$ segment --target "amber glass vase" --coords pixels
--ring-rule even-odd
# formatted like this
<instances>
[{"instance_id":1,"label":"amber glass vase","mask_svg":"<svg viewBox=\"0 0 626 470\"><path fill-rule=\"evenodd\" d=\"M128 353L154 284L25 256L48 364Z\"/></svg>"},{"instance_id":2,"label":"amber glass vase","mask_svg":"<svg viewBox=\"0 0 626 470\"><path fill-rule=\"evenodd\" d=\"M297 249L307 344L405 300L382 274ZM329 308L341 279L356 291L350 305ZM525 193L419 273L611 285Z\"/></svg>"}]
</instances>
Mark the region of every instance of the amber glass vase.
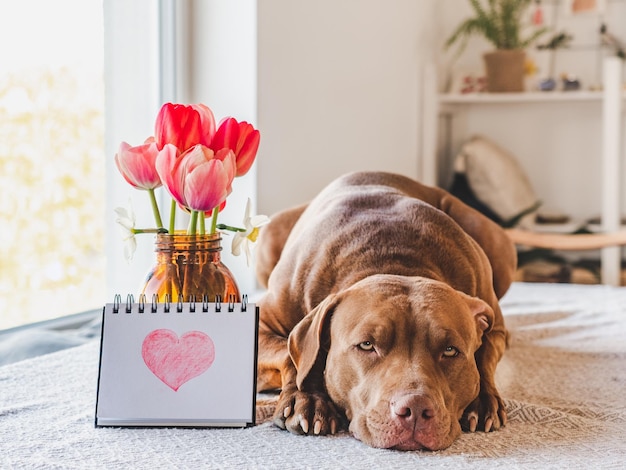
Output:
<instances>
[{"instance_id":1,"label":"amber glass vase","mask_svg":"<svg viewBox=\"0 0 626 470\"><path fill-rule=\"evenodd\" d=\"M147 276L141 294L145 295L149 302L155 293L160 301L164 301L167 297L172 302L202 301L206 299L210 302L215 302L218 297L223 301L234 301L238 303L241 299L239 289L232 273L221 261L221 237L219 233L209 235L157 234L155 243L156 263Z\"/></svg>"}]
</instances>

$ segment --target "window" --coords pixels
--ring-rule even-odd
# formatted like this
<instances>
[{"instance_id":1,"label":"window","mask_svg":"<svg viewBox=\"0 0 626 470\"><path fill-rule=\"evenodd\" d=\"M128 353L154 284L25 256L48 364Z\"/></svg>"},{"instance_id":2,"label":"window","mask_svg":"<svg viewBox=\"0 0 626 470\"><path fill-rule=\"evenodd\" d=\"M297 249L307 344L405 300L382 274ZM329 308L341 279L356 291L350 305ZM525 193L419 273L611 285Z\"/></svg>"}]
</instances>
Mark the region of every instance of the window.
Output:
<instances>
[{"instance_id":1,"label":"window","mask_svg":"<svg viewBox=\"0 0 626 470\"><path fill-rule=\"evenodd\" d=\"M0 310L0 329L86 310L101 305L105 282L104 244L105 171L104 148L103 10L102 0L0 0L0 120Z\"/></svg>"},{"instance_id":2,"label":"window","mask_svg":"<svg viewBox=\"0 0 626 470\"><path fill-rule=\"evenodd\" d=\"M139 227L150 223L142 220L145 196L128 185L119 174L113 158L121 141L137 144L153 133L154 120L163 101L188 101L187 79L179 71L181 58L195 49L188 44L191 19L186 3L175 0L0 0L0 58L3 64L0 74L0 316L0 329L99 308L115 294L133 293L154 261L153 244L143 238L131 264L126 263L114 209L133 201ZM232 8L230 2L196 4L199 15L215 17ZM225 93L217 85L210 93L203 89L194 100L214 106ZM231 104L242 97L242 86L230 87L231 99L225 112L251 120ZM242 271L240 287L253 282L253 274L239 258ZM236 7L230 14L240 23L241 12ZM254 190L254 178L246 183L249 193ZM201 63L206 62L204 48Z\"/></svg>"}]
</instances>

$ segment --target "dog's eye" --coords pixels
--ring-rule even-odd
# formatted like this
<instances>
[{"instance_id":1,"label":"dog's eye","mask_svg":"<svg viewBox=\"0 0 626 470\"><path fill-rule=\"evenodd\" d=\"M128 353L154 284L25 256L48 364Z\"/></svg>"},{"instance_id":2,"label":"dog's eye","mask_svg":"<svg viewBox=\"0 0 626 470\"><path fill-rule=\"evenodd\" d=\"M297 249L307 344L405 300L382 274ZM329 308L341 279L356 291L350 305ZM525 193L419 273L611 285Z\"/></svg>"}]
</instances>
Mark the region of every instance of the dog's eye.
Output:
<instances>
[{"instance_id":1,"label":"dog's eye","mask_svg":"<svg viewBox=\"0 0 626 470\"><path fill-rule=\"evenodd\" d=\"M364 341L358 344L358 348L363 351L372 351L374 348L374 344L370 341Z\"/></svg>"},{"instance_id":2,"label":"dog's eye","mask_svg":"<svg viewBox=\"0 0 626 470\"><path fill-rule=\"evenodd\" d=\"M458 349L452 346L447 346L449 347L446 347L443 353L443 356L448 358L452 358L457 357L460 353Z\"/></svg>"}]
</instances>

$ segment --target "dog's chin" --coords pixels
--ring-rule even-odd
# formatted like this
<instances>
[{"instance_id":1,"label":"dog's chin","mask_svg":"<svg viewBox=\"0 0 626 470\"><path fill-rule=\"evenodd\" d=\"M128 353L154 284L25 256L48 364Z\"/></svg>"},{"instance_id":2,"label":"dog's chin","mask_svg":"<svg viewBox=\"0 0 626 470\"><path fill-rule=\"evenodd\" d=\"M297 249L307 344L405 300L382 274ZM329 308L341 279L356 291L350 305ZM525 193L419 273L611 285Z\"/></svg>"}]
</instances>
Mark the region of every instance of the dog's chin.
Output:
<instances>
[{"instance_id":1,"label":"dog's chin","mask_svg":"<svg viewBox=\"0 0 626 470\"><path fill-rule=\"evenodd\" d=\"M453 440L454 439L445 439L443 440L433 439L428 436L413 436L408 439L393 446L391 449L403 451L409 451L422 450L435 451L442 450L450 446Z\"/></svg>"},{"instance_id":2,"label":"dog's chin","mask_svg":"<svg viewBox=\"0 0 626 470\"><path fill-rule=\"evenodd\" d=\"M355 438L372 447L397 450L402 451L414 451L419 450L436 451L448 448L460 434L460 426L451 425L445 432L441 428L439 432L434 434L415 430L402 429L396 426L390 425L367 425L365 419L358 424L352 421L349 428L351 433Z\"/></svg>"},{"instance_id":3,"label":"dog's chin","mask_svg":"<svg viewBox=\"0 0 626 470\"><path fill-rule=\"evenodd\" d=\"M450 446L453 440L453 439L438 442L425 437L402 436L397 438L391 438L389 435L382 439L364 439L355 433L351 434L357 439L372 447L377 448L389 449L401 451L422 451L420 450L433 451L442 450Z\"/></svg>"},{"instance_id":4,"label":"dog's chin","mask_svg":"<svg viewBox=\"0 0 626 470\"><path fill-rule=\"evenodd\" d=\"M437 449L430 449L421 443L414 440L411 440L394 446L389 449L403 451L432 450L439 450Z\"/></svg>"}]
</instances>

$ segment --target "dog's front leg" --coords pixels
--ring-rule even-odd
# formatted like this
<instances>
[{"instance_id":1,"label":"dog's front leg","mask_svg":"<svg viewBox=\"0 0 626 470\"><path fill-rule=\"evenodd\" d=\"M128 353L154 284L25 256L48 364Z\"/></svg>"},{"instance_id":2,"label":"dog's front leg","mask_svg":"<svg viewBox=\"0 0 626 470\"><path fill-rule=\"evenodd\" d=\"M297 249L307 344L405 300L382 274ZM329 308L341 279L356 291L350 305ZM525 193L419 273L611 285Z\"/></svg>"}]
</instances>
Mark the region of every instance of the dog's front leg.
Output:
<instances>
[{"instance_id":1,"label":"dog's front leg","mask_svg":"<svg viewBox=\"0 0 626 470\"><path fill-rule=\"evenodd\" d=\"M322 385L314 388L319 390L303 392L298 389L296 379L297 372L287 348L287 339L274 333L261 324L259 334L259 359L257 381L257 387L259 391L280 389L281 391L276 407L273 419L274 424L295 434L333 434L342 427L342 421L338 412L324 390Z\"/></svg>"},{"instance_id":2,"label":"dog's front leg","mask_svg":"<svg viewBox=\"0 0 626 470\"><path fill-rule=\"evenodd\" d=\"M274 424L295 434L305 434L320 435L333 434L344 427L344 421L337 409L321 386L319 390L303 391L299 390L296 384L296 369L292 362L289 358L285 363L282 372L282 388L273 419Z\"/></svg>"},{"instance_id":3,"label":"dog's front leg","mask_svg":"<svg viewBox=\"0 0 626 470\"><path fill-rule=\"evenodd\" d=\"M478 369L480 374L480 389L479 396L466 408L461 421L462 428L466 431L473 432L477 430L483 430L487 432L498 429L506 424L507 416L503 401L495 385L495 373L496 367L506 348L507 332L503 329L493 330L486 335L480 348L475 355Z\"/></svg>"}]
</instances>

